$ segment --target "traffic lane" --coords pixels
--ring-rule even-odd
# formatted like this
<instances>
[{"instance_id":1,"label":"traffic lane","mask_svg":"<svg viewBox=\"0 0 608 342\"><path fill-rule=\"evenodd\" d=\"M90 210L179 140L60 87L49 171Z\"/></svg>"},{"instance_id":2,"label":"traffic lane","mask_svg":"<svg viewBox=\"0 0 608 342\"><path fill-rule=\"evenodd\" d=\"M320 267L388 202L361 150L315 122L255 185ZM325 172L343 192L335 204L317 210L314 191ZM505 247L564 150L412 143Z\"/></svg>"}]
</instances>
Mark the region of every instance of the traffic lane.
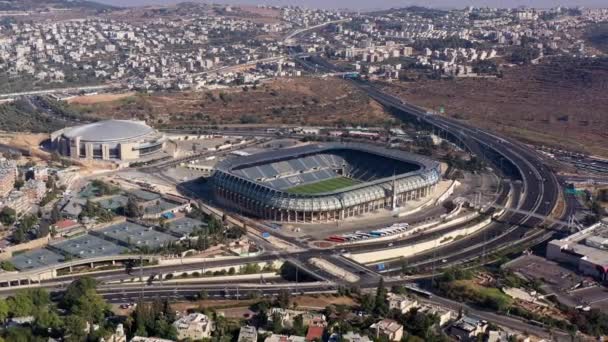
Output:
<instances>
[{"instance_id":1,"label":"traffic lane","mask_svg":"<svg viewBox=\"0 0 608 342\"><path fill-rule=\"evenodd\" d=\"M321 284L291 284L278 287L265 287L261 286L257 287L223 286L206 286L190 287L176 286L133 289L128 289L98 290L99 294L110 303L130 303L138 301L140 298L147 299L169 298L178 299L184 299L193 298L199 295L204 291L210 297L228 299L233 299L238 298L270 296L275 296L282 291L287 291L292 294L311 293L319 293L329 291L335 291L335 287L331 285Z\"/></svg>"},{"instance_id":2,"label":"traffic lane","mask_svg":"<svg viewBox=\"0 0 608 342\"><path fill-rule=\"evenodd\" d=\"M367 252L372 252L376 250L388 248L394 248L402 246L406 246L414 243L426 241L433 238L438 233L420 233L403 239L395 240L388 240L376 243L372 242L362 245L348 245L340 247L345 251L358 253ZM503 186L503 188L496 203L504 205L506 202L509 191L509 186ZM467 226L471 223L465 222L466 223L459 224L441 231L441 233L445 233L455 231ZM519 196L519 194L514 194L515 198L511 206L517 205ZM516 187L514 191L518 191Z\"/></svg>"}]
</instances>

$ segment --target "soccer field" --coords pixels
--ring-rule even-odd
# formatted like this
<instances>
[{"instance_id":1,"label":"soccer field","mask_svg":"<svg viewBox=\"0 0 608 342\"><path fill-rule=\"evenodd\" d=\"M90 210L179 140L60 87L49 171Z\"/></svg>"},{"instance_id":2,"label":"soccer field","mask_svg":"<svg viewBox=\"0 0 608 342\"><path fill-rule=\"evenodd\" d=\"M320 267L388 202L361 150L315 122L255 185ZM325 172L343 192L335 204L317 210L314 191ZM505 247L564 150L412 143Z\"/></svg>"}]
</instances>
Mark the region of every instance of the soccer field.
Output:
<instances>
[{"instance_id":1,"label":"soccer field","mask_svg":"<svg viewBox=\"0 0 608 342\"><path fill-rule=\"evenodd\" d=\"M337 177L339 178L334 178L320 181L318 182L301 185L294 187L288 189L287 191L291 193L304 194L314 194L328 192L351 186L359 183L359 181L350 178L344 177Z\"/></svg>"}]
</instances>

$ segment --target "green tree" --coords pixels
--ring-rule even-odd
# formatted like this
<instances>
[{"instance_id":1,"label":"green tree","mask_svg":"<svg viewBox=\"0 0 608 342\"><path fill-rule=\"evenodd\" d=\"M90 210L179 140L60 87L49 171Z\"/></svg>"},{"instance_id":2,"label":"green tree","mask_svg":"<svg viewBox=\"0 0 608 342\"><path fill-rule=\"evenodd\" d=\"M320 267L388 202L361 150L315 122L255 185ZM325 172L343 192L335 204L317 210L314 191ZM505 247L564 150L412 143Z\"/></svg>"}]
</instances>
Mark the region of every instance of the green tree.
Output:
<instances>
[{"instance_id":1,"label":"green tree","mask_svg":"<svg viewBox=\"0 0 608 342\"><path fill-rule=\"evenodd\" d=\"M86 341L87 334L85 331L86 327L86 323L85 319L76 315L69 315L65 320L65 340L68 342L75 342Z\"/></svg>"},{"instance_id":2,"label":"green tree","mask_svg":"<svg viewBox=\"0 0 608 342\"><path fill-rule=\"evenodd\" d=\"M24 180L19 178L20 179L15 180L14 184L14 188L18 190L19 190L23 187L25 183Z\"/></svg>"},{"instance_id":3,"label":"green tree","mask_svg":"<svg viewBox=\"0 0 608 342\"><path fill-rule=\"evenodd\" d=\"M4 322L8 317L9 313L9 306L6 300L2 299L0 299L0 323Z\"/></svg>"},{"instance_id":4,"label":"green tree","mask_svg":"<svg viewBox=\"0 0 608 342\"><path fill-rule=\"evenodd\" d=\"M281 290L280 290L277 296L276 303L277 306L285 309L289 307L289 301L290 295L288 291L283 289Z\"/></svg>"},{"instance_id":5,"label":"green tree","mask_svg":"<svg viewBox=\"0 0 608 342\"><path fill-rule=\"evenodd\" d=\"M15 342L36 342L47 341L44 339L33 335L32 329L23 327L10 327L5 331L4 337L6 341Z\"/></svg>"},{"instance_id":6,"label":"green tree","mask_svg":"<svg viewBox=\"0 0 608 342\"><path fill-rule=\"evenodd\" d=\"M55 224L56 223L62 219L61 213L59 207L60 206L55 205L52 209L50 215L50 219L51 223Z\"/></svg>"},{"instance_id":7,"label":"green tree","mask_svg":"<svg viewBox=\"0 0 608 342\"><path fill-rule=\"evenodd\" d=\"M381 277L378 284L375 297L374 304L374 313L381 316L385 316L389 309L387 298L387 290L384 284L383 278Z\"/></svg>"},{"instance_id":8,"label":"green tree","mask_svg":"<svg viewBox=\"0 0 608 342\"><path fill-rule=\"evenodd\" d=\"M125 207L125 215L132 218L138 218L142 216L141 208L139 206L134 196L129 196L128 199L127 203Z\"/></svg>"},{"instance_id":9,"label":"green tree","mask_svg":"<svg viewBox=\"0 0 608 342\"><path fill-rule=\"evenodd\" d=\"M374 311L375 307L375 297L370 294L365 294L361 297L360 301L361 309L367 313L371 313Z\"/></svg>"},{"instance_id":10,"label":"green tree","mask_svg":"<svg viewBox=\"0 0 608 342\"><path fill-rule=\"evenodd\" d=\"M11 225L15 222L17 213L14 209L8 207L4 207L0 212L0 222L4 225L9 226L7 225Z\"/></svg>"},{"instance_id":11,"label":"green tree","mask_svg":"<svg viewBox=\"0 0 608 342\"><path fill-rule=\"evenodd\" d=\"M105 312L108 310L108 306L104 299L97 293L95 289L87 289L77 300L76 304L72 308L73 313L84 319L88 322L93 323L98 323L102 322L105 316Z\"/></svg>"},{"instance_id":12,"label":"green tree","mask_svg":"<svg viewBox=\"0 0 608 342\"><path fill-rule=\"evenodd\" d=\"M90 290L95 290L97 285L96 280L88 276L84 276L74 281L69 285L59 303L61 307L67 310L71 310L76 307L82 303L80 299Z\"/></svg>"}]
</instances>

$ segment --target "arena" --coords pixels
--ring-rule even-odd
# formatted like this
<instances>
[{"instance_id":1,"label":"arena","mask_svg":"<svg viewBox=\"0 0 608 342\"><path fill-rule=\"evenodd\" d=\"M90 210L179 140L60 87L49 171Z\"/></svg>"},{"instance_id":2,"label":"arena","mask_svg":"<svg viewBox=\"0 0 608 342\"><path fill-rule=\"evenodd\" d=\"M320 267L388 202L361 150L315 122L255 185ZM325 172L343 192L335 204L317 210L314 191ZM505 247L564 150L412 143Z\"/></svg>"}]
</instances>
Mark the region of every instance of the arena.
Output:
<instances>
[{"instance_id":1,"label":"arena","mask_svg":"<svg viewBox=\"0 0 608 342\"><path fill-rule=\"evenodd\" d=\"M55 150L64 156L76 159L114 161L133 161L157 153L163 149L165 141L165 136L147 125L142 121L118 120L109 120L73 127L68 127L51 134L51 141Z\"/></svg>"},{"instance_id":2,"label":"arena","mask_svg":"<svg viewBox=\"0 0 608 342\"><path fill-rule=\"evenodd\" d=\"M431 193L440 179L441 172L439 163L423 157L398 150L393 150L366 144L327 143L283 149L255 154L250 156L226 159L219 163L211 180L217 200L223 205L259 218L282 222L311 223L337 221L383 209L396 209L406 202L424 197Z\"/></svg>"}]
</instances>

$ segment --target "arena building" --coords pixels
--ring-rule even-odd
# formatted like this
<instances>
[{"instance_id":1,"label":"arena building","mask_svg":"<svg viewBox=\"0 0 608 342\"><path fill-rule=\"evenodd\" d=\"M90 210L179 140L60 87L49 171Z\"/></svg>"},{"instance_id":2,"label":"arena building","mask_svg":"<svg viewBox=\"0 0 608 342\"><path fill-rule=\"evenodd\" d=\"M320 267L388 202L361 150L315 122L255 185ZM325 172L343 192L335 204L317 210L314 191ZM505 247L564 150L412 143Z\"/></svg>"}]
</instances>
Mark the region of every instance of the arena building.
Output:
<instances>
[{"instance_id":1,"label":"arena building","mask_svg":"<svg viewBox=\"0 0 608 342\"><path fill-rule=\"evenodd\" d=\"M61 155L75 159L114 161L133 161L153 154L163 150L166 138L163 134L148 126L142 121L118 120L107 120L74 127L65 128L51 134L51 139L53 146Z\"/></svg>"},{"instance_id":2,"label":"arena building","mask_svg":"<svg viewBox=\"0 0 608 342\"><path fill-rule=\"evenodd\" d=\"M283 222L324 222L341 220L381 209L395 209L407 202L427 196L433 191L441 176L440 163L423 157L398 150L393 150L366 144L351 144L329 143L303 146L226 159L219 163L211 179L217 200L224 205L260 218Z\"/></svg>"}]
</instances>

